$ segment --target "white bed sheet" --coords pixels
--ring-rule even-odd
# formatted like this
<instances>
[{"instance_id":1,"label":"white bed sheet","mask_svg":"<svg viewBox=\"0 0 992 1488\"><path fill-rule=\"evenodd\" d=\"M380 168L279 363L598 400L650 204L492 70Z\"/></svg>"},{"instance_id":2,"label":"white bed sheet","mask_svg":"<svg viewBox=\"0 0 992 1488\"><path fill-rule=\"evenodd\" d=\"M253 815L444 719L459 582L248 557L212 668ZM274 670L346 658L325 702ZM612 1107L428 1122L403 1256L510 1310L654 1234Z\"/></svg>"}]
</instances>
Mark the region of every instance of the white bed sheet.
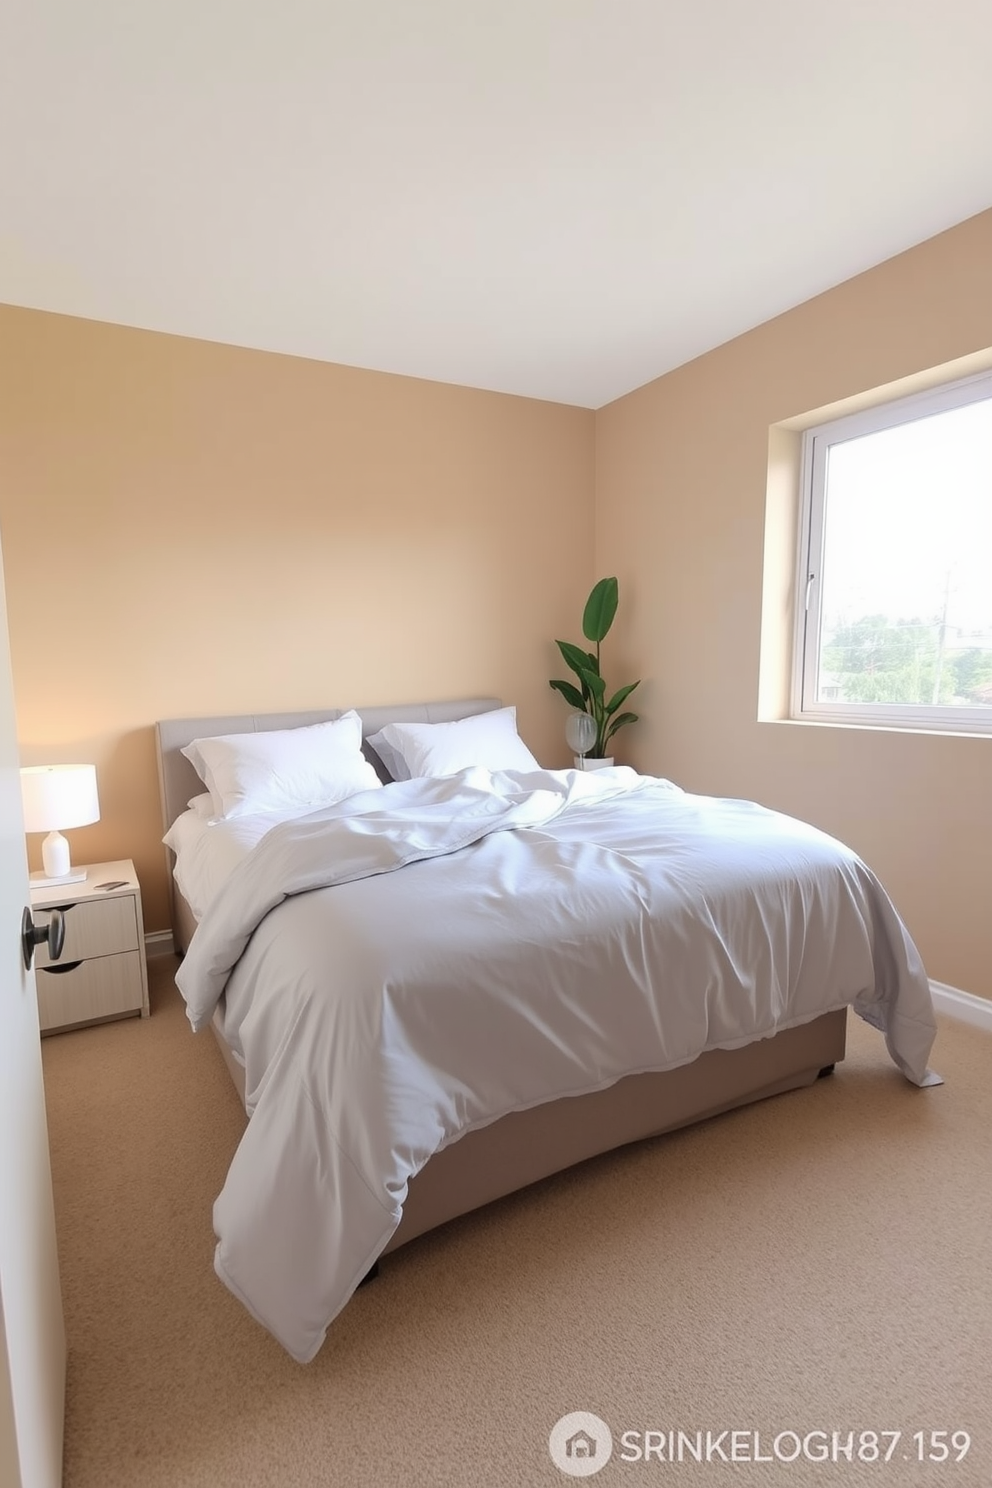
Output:
<instances>
[{"instance_id":1,"label":"white bed sheet","mask_svg":"<svg viewBox=\"0 0 992 1488\"><path fill-rule=\"evenodd\" d=\"M934 1082L926 1064L935 1031L929 985L916 948L879 882L853 852L814 828L751 803L694 796L623 768L596 772L464 773L451 779L404 782L276 828L231 871L197 930L177 978L195 1028L204 1026L222 996L226 1029L244 1050L250 1121L214 1210L217 1274L296 1359L307 1360L398 1224L409 1181L430 1157L467 1131L543 1101L606 1087L627 1074L687 1064L707 1049L736 1047L849 1005L883 1032L893 1061L917 1084Z\"/></svg>"},{"instance_id":2,"label":"white bed sheet","mask_svg":"<svg viewBox=\"0 0 992 1488\"><path fill-rule=\"evenodd\" d=\"M205 820L193 810L186 810L176 819L162 840L175 854L174 879L197 921L201 919L214 896L230 874L270 829L303 813L299 812L268 813L225 820Z\"/></svg>"}]
</instances>

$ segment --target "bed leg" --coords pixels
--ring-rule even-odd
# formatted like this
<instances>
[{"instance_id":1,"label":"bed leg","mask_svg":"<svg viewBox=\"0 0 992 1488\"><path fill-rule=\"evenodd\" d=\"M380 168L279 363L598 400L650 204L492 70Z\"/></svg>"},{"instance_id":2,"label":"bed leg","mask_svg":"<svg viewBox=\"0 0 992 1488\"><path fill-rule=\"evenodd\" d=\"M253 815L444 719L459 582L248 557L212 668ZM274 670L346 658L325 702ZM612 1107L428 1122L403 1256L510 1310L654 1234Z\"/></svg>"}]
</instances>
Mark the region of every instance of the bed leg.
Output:
<instances>
[{"instance_id":1,"label":"bed leg","mask_svg":"<svg viewBox=\"0 0 992 1488\"><path fill-rule=\"evenodd\" d=\"M832 1075L835 1069L835 1064L832 1063L819 1070L817 1078L821 1079Z\"/></svg>"},{"instance_id":2,"label":"bed leg","mask_svg":"<svg viewBox=\"0 0 992 1488\"><path fill-rule=\"evenodd\" d=\"M358 1287L363 1286L374 1280L379 1275L379 1261L377 1260L362 1279Z\"/></svg>"}]
</instances>

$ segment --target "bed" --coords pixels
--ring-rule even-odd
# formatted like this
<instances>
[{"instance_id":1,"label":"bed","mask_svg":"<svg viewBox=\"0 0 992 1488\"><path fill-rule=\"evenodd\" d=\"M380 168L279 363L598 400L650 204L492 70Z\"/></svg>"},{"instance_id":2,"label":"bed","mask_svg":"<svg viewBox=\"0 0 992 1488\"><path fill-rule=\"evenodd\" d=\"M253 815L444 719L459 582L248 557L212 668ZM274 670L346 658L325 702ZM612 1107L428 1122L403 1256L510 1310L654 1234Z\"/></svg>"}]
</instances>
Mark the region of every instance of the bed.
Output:
<instances>
[{"instance_id":1,"label":"bed","mask_svg":"<svg viewBox=\"0 0 992 1488\"><path fill-rule=\"evenodd\" d=\"M166 720L155 726L176 946L185 957L177 977L194 1029L212 1027L250 1119L214 1212L217 1274L294 1358L312 1360L331 1322L381 1257L432 1228L588 1158L746 1104L811 1084L843 1058L849 1007L880 1029L895 1063L917 1085L936 1082L926 1064L935 1031L929 986L916 949L880 884L852 852L814 829L750 803L712 801L623 768L600 772L468 769L440 778L395 780L370 742L391 725L456 725L508 712L495 697L358 711L363 757L375 771L375 789L272 825L248 819L224 866L192 903L176 882L179 826L215 849L240 823L196 827L190 802L204 799L204 780L182 750L215 736L284 735L354 717L353 710Z\"/></svg>"}]
</instances>

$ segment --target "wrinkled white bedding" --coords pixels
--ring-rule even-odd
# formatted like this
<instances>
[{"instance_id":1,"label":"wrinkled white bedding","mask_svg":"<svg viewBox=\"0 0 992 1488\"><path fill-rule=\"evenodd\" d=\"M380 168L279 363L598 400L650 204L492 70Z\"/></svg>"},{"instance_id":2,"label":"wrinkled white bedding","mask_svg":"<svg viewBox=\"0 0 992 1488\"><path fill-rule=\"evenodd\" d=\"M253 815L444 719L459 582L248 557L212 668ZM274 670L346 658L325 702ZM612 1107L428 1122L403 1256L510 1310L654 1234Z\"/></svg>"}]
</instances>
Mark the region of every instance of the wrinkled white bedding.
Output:
<instances>
[{"instance_id":1,"label":"wrinkled white bedding","mask_svg":"<svg viewBox=\"0 0 992 1488\"><path fill-rule=\"evenodd\" d=\"M218 1275L297 1360L307 1361L399 1222L408 1182L430 1156L470 1129L549 1099L605 1087L629 1072L673 1068L712 1048L733 1048L848 1004L883 1032L893 1060L912 1082L931 1083L927 1062L935 1031L929 985L916 949L882 887L854 853L817 829L748 802L699 797L622 767L598 772L463 773L450 778L399 783L274 827L227 877L196 932L177 978L194 1028L204 1027L221 997L224 1031L244 1051L250 1121L214 1210Z\"/></svg>"},{"instance_id":2,"label":"wrinkled white bedding","mask_svg":"<svg viewBox=\"0 0 992 1488\"><path fill-rule=\"evenodd\" d=\"M162 840L175 854L174 876L177 885L198 922L202 918L215 894L233 870L270 829L284 821L297 818L304 813L297 810L280 813L271 812L225 820L207 819L189 809L178 816Z\"/></svg>"}]
</instances>

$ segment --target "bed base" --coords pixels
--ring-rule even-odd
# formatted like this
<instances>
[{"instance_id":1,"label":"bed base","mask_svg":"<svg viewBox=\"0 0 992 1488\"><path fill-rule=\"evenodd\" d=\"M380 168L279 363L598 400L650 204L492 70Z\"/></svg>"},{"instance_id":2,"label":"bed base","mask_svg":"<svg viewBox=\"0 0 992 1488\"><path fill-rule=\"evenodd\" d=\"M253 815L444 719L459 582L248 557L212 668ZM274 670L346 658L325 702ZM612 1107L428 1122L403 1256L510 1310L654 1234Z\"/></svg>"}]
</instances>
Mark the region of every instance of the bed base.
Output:
<instances>
[{"instance_id":1,"label":"bed base","mask_svg":"<svg viewBox=\"0 0 992 1488\"><path fill-rule=\"evenodd\" d=\"M410 1183L402 1220L384 1250L384 1255L444 1223L584 1161L630 1143L670 1132L763 1099L810 1085L833 1069L845 1054L847 1008L843 1008L738 1049L708 1051L689 1064L668 1071L629 1075L604 1090L559 1099L508 1115L468 1133L432 1157ZM244 1105L245 1073L216 1027L212 1024L226 1066Z\"/></svg>"}]
</instances>

